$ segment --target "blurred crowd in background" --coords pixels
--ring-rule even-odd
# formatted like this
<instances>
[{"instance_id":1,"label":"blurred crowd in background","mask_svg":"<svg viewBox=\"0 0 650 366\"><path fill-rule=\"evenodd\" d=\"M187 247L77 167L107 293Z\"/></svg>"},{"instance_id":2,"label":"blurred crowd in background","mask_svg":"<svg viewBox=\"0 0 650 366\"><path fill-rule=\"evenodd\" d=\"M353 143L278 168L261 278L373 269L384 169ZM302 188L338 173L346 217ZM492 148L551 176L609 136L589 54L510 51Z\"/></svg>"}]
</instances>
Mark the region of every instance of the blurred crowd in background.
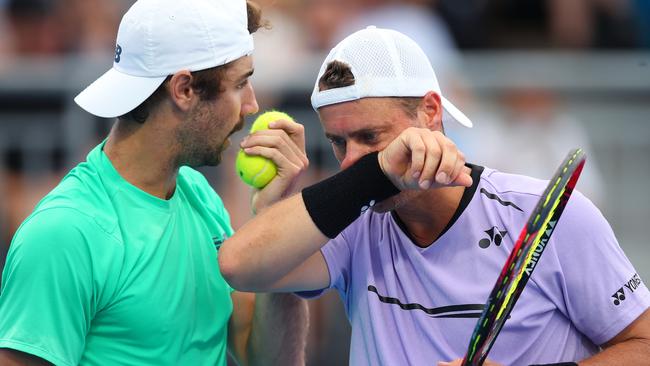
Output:
<instances>
[{"instance_id":1,"label":"blurred crowd in background","mask_svg":"<svg viewBox=\"0 0 650 366\"><path fill-rule=\"evenodd\" d=\"M292 32L290 40L298 51L328 50L342 36L370 22L401 29L410 34L428 51L453 48L468 49L521 47L526 48L564 48L599 49L650 47L650 9L647 0L399 0L262 0L258 2L283 29ZM122 14L134 2L131 0L0 0L1 49L3 56L16 55L59 55L101 53L112 48L116 29Z\"/></svg>"},{"instance_id":2,"label":"blurred crowd in background","mask_svg":"<svg viewBox=\"0 0 650 366\"><path fill-rule=\"evenodd\" d=\"M469 161L507 171L548 178L571 147L583 146L590 155L578 188L590 196L612 223L622 245L646 281L650 275L650 252L642 230L650 219L650 200L645 189L650 171L650 0L259 0L272 26L256 34L256 72L253 79L261 109L276 108L286 110L307 126L308 154L312 165L304 178L304 185L331 174L338 168L308 101L319 64L327 51L345 36L368 25L397 29L415 39L430 57L446 96L462 106L476 125L473 130L461 130L447 123L447 131L467 154ZM116 32L122 14L134 1L125 0L0 0L0 198L0 264L16 228L36 204L85 153L102 139L113 121L97 120L77 109L70 99L111 64ZM310 303L312 312L309 365L346 364L349 330L338 296L331 293ZM238 181L233 168L235 148L231 148L221 167L202 169L222 197L232 216L235 229L248 220L248 188ZM95 65L89 70L83 65Z\"/></svg>"}]
</instances>

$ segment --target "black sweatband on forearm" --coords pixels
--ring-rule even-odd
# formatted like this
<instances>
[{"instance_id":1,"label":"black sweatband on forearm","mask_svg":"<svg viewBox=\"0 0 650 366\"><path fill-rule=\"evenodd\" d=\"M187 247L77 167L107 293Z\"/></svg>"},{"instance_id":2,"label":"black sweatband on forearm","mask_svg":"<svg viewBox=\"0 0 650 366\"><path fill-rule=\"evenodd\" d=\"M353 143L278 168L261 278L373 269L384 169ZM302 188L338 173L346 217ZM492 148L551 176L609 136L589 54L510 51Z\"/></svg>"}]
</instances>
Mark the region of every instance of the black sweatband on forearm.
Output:
<instances>
[{"instance_id":1,"label":"black sweatband on forearm","mask_svg":"<svg viewBox=\"0 0 650 366\"><path fill-rule=\"evenodd\" d=\"M540 364L528 365L531 366L578 366L578 364L574 362L562 362L558 363L544 364Z\"/></svg>"},{"instance_id":2,"label":"black sweatband on forearm","mask_svg":"<svg viewBox=\"0 0 650 366\"><path fill-rule=\"evenodd\" d=\"M384 174L378 162L378 153L374 152L364 156L348 168L320 182L302 190L302 197L310 217L321 232L329 238L334 238L350 224L361 214L363 206L370 206L400 192Z\"/></svg>"}]
</instances>

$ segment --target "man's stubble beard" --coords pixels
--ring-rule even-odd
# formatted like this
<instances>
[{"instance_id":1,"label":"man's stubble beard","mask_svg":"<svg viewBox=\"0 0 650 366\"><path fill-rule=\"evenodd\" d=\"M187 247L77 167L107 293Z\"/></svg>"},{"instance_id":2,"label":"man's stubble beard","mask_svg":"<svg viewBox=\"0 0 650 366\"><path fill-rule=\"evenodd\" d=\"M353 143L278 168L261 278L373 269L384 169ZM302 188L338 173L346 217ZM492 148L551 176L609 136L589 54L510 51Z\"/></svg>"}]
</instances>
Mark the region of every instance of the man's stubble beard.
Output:
<instances>
[{"instance_id":1,"label":"man's stubble beard","mask_svg":"<svg viewBox=\"0 0 650 366\"><path fill-rule=\"evenodd\" d=\"M181 166L185 165L193 168L197 168L203 166L216 166L220 164L222 160L222 154L228 146L226 142L233 133L241 129L244 125L244 120L242 117L232 130L222 136L217 137L220 141L211 141L211 138L219 127L223 122L218 120L210 110L205 106L198 106L190 115L185 123L177 132L177 139L180 150L178 165Z\"/></svg>"}]
</instances>

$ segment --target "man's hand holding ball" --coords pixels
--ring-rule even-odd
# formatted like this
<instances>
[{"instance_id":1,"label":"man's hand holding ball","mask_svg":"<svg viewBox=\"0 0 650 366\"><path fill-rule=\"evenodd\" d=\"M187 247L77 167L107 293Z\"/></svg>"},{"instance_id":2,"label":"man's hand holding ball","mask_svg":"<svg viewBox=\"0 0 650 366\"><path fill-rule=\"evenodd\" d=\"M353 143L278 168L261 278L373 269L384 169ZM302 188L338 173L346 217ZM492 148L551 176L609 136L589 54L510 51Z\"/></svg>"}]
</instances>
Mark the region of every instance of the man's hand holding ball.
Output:
<instances>
[{"instance_id":1,"label":"man's hand holding ball","mask_svg":"<svg viewBox=\"0 0 650 366\"><path fill-rule=\"evenodd\" d=\"M249 135L240 143L241 149L236 158L236 169L239 176L245 183L257 189L254 193L252 201L253 213L267 206L292 193L298 176L308 167L308 161L305 150L304 127L287 114L279 111L268 111L259 115L253 123Z\"/></svg>"}]
</instances>

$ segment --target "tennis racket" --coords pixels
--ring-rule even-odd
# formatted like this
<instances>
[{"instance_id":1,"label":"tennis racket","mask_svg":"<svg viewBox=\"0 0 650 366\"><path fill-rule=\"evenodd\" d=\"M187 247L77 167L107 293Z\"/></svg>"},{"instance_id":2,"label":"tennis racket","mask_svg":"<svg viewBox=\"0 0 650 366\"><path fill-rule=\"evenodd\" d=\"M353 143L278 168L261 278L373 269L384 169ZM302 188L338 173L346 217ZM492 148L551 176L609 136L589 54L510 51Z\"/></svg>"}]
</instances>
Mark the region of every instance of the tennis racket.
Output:
<instances>
[{"instance_id":1,"label":"tennis racket","mask_svg":"<svg viewBox=\"0 0 650 366\"><path fill-rule=\"evenodd\" d=\"M539 201L535 207L512 250L498 278L472 334L467 352L462 365L467 366L481 366L486 358L497 337L537 264L564 209L576 184L585 162L586 157L582 149L574 149L568 155L550 181Z\"/></svg>"}]
</instances>

